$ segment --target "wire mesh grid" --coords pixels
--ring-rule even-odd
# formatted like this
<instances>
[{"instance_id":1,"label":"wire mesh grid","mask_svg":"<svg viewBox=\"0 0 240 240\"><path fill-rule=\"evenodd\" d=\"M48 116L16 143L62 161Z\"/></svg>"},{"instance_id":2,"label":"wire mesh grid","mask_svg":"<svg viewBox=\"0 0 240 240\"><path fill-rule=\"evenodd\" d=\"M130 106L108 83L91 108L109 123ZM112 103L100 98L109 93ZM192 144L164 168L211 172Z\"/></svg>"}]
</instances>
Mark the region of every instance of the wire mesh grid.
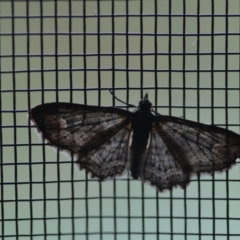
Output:
<instances>
[{"instance_id":1,"label":"wire mesh grid","mask_svg":"<svg viewBox=\"0 0 240 240\"><path fill-rule=\"evenodd\" d=\"M27 111L35 105L48 102L72 102L91 105L112 106L127 109L127 105L117 102L109 92L109 88L114 90L114 95L127 103L137 105L144 93L148 93L156 111L162 114L176 116L208 124L213 124L239 133L240 112L239 53L239 1L216 0L212 1L187 0L183 1L60 1L51 2L43 1L0 2L0 52L1 56L0 89L1 123L0 140L1 178L0 236L4 239L167 239L230 239L239 239L240 233L239 223L240 219L240 169L238 164L226 172L193 177L189 186L184 190L176 188L171 191L159 192L149 185L133 180L127 173L110 181L99 182L76 168L74 161L58 151L54 151L36 134L27 117Z\"/></svg>"}]
</instances>

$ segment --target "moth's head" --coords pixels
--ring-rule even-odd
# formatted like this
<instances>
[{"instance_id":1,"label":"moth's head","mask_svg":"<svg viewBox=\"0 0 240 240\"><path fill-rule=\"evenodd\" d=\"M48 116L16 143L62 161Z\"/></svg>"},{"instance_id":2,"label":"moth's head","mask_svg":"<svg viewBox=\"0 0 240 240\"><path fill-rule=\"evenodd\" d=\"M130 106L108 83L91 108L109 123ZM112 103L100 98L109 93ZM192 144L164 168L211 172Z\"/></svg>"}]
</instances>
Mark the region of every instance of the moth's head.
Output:
<instances>
[{"instance_id":1,"label":"moth's head","mask_svg":"<svg viewBox=\"0 0 240 240\"><path fill-rule=\"evenodd\" d=\"M139 108L145 110L150 110L152 108L152 104L148 99L148 94L147 92L142 100L140 100L139 104Z\"/></svg>"}]
</instances>

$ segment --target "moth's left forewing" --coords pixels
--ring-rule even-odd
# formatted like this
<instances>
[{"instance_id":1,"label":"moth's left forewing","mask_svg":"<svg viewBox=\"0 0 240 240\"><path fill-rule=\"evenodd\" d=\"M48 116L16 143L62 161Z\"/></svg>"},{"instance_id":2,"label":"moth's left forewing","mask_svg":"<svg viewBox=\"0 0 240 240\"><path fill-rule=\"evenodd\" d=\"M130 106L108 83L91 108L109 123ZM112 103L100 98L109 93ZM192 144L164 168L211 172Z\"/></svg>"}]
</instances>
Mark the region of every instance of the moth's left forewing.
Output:
<instances>
[{"instance_id":1,"label":"moth's left forewing","mask_svg":"<svg viewBox=\"0 0 240 240\"><path fill-rule=\"evenodd\" d=\"M74 153L78 153L79 151L86 152L97 147L108 140L107 139L114 135L121 129L129 125L131 118L131 112L120 109L105 107L100 107L66 103L49 103L37 106L30 110L29 115L31 120L41 134L43 138L49 142L53 146L59 147L60 149L67 150Z\"/></svg>"},{"instance_id":2,"label":"moth's left forewing","mask_svg":"<svg viewBox=\"0 0 240 240\"><path fill-rule=\"evenodd\" d=\"M131 130L130 124L132 116L131 112L125 110L108 107L100 107L66 103L49 103L47 104L40 105L30 110L29 115L31 120L45 140L51 145L69 153L74 154L77 163L80 168L83 168L92 173L92 177L96 177L102 180L109 177L122 174L126 168L128 159L128 149Z\"/></svg>"}]
</instances>

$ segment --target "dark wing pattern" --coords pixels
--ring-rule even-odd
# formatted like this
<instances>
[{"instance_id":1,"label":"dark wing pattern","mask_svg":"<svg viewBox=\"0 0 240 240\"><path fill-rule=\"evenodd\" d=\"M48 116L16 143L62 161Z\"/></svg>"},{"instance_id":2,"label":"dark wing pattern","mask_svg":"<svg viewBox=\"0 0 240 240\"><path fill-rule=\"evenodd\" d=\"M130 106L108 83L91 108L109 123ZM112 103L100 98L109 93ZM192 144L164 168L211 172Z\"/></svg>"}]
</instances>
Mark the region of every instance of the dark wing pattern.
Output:
<instances>
[{"instance_id":1,"label":"dark wing pattern","mask_svg":"<svg viewBox=\"0 0 240 240\"><path fill-rule=\"evenodd\" d=\"M124 127L113 136L106 141L105 143L94 149L90 151L86 154L80 152L78 156L76 161L80 168L84 168L91 172L93 177L97 177L101 180L118 175L122 174L126 168L128 160L129 137L131 132L130 127Z\"/></svg>"},{"instance_id":2,"label":"dark wing pattern","mask_svg":"<svg viewBox=\"0 0 240 240\"><path fill-rule=\"evenodd\" d=\"M151 136L151 141L146 159L142 169L142 176L143 181L148 180L151 184L156 186L159 190L170 189L175 185L186 186L190 179L191 174L205 172L220 171L230 167L240 156L240 136L234 132L213 126L207 125L186 120L180 118L165 116L156 116L153 125L153 130Z\"/></svg>"},{"instance_id":3,"label":"dark wing pattern","mask_svg":"<svg viewBox=\"0 0 240 240\"><path fill-rule=\"evenodd\" d=\"M80 168L85 168L91 172L96 177L102 179L122 173L126 167L128 155L129 136L131 131L130 126L131 116L131 112L119 109L104 107L89 106L77 104L63 103L47 103L49 104L40 105L32 109L29 114L31 119L35 124L37 128L44 138L52 145L60 148L74 154L77 158L77 162Z\"/></svg>"},{"instance_id":4,"label":"dark wing pattern","mask_svg":"<svg viewBox=\"0 0 240 240\"><path fill-rule=\"evenodd\" d=\"M50 103L37 106L30 110L29 114L31 119L35 124L38 130L47 141L52 145L75 155L76 161L80 168L84 168L91 172L93 177L97 177L101 180L121 174L127 167L129 159L129 140L131 131L133 131L133 136L132 149L138 151L137 159L130 159L134 162L130 169L134 178L141 177L142 181L148 181L155 186L161 191L165 189L170 189L174 186L179 185L184 189L189 182L191 175L206 172L220 171L229 168L240 156L240 135L228 130L169 116L154 116L151 112L151 103L149 102L146 94L143 100L139 101L139 106L134 113L120 109L108 107L100 107L66 103ZM149 131L150 130L150 141L146 154L145 152ZM142 159L140 158L142 149L144 154Z\"/></svg>"},{"instance_id":5,"label":"dark wing pattern","mask_svg":"<svg viewBox=\"0 0 240 240\"><path fill-rule=\"evenodd\" d=\"M172 150L168 148L167 144L163 140L159 134L153 129L147 155L142 169L142 173L141 177L143 181L148 181L155 186L161 191L165 189L171 189L172 186L179 185L183 187L189 182L190 178L190 172L185 172L181 165L176 161L175 156L171 152Z\"/></svg>"}]
</instances>

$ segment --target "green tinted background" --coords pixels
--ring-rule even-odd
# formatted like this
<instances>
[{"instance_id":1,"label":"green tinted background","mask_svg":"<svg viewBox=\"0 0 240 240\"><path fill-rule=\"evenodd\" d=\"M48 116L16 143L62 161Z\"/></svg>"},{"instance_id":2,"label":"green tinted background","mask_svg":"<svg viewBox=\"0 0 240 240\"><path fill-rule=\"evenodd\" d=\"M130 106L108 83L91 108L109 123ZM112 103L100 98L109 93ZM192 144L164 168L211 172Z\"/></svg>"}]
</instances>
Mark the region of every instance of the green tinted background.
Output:
<instances>
[{"instance_id":1,"label":"green tinted background","mask_svg":"<svg viewBox=\"0 0 240 240\"><path fill-rule=\"evenodd\" d=\"M146 92L158 112L162 114L177 116L196 121L228 128L239 133L240 100L239 95L239 0L215 0L160 1L99 1L86 1L84 18L84 1L74 2L60 1L56 3L45 1L41 4L37 1L29 2L0 2L0 58L1 116L2 125L1 134L1 201L0 214L1 218L0 235L4 239L105 239L159 239L163 240L200 239L240 239L240 168L239 164L226 172L200 176L200 182L196 176L186 190L176 189L159 193L150 185L129 179L127 173L116 180L100 183L78 169L66 155L43 145L34 128L30 128L27 113L28 109L43 102L53 102L57 101L106 106L120 106L126 109L122 103L116 102L110 94L108 88L116 87L115 95L122 100L137 105L140 98Z\"/></svg>"}]
</instances>

